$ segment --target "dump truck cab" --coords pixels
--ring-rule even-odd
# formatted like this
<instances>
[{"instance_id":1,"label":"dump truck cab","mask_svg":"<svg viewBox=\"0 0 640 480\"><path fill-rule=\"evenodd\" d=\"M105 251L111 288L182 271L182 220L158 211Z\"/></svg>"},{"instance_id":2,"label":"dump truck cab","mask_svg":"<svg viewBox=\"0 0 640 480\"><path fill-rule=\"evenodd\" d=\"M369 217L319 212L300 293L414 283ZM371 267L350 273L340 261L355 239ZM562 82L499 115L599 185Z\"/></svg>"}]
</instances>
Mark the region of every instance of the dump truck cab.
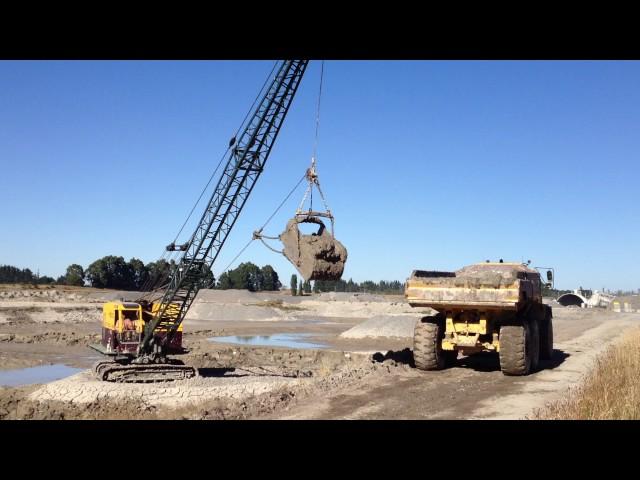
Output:
<instances>
[{"instance_id":1,"label":"dump truck cab","mask_svg":"<svg viewBox=\"0 0 640 480\"><path fill-rule=\"evenodd\" d=\"M454 362L459 353L468 355L483 351L499 353L502 372L508 375L525 375L536 369L540 359L549 359L552 354L552 308L542 303L542 282L539 272L521 263L486 262L470 265L454 272L444 272L415 270L405 284L405 296L411 307L428 307L438 311L437 315L425 317L418 322L414 334L414 358L417 367L426 370L440 369Z\"/></svg>"}]
</instances>

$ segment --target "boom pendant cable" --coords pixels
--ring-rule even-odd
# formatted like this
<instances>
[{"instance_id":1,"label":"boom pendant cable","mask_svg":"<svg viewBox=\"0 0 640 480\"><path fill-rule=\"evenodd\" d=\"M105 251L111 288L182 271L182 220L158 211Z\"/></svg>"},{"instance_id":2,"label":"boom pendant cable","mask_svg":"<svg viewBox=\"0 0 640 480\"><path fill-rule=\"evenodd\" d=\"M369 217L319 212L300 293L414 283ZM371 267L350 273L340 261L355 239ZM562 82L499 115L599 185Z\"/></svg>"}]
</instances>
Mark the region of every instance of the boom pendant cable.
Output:
<instances>
[{"instance_id":1,"label":"boom pendant cable","mask_svg":"<svg viewBox=\"0 0 640 480\"><path fill-rule=\"evenodd\" d=\"M236 131L234 135L229 142L229 145L220 159L215 169L187 217L187 218L178 232L173 242L174 244L180 235L203 196L219 169L228 152L235 143L238 134L242 129L253 110L257 102L261 97L265 88L273 74L273 73L277 65L277 61L272 68L264 83L246 114L240 126Z\"/></svg>"},{"instance_id":2,"label":"boom pendant cable","mask_svg":"<svg viewBox=\"0 0 640 480\"><path fill-rule=\"evenodd\" d=\"M270 72L247 112L240 125L229 142L228 146L218 162L216 167L207 182L179 230L176 235L170 246L174 249L178 238L184 229L208 188L215 177L229 151L235 143L239 133L246 125L247 120L253 111L256 104L263 94L279 62L275 62ZM155 290L160 276L161 275L157 274L153 277L148 278L141 288L143 292ZM170 259L176 260L178 255L172 253L168 255L175 258L166 259L168 249L165 247L157 263L165 261L169 264Z\"/></svg>"}]
</instances>

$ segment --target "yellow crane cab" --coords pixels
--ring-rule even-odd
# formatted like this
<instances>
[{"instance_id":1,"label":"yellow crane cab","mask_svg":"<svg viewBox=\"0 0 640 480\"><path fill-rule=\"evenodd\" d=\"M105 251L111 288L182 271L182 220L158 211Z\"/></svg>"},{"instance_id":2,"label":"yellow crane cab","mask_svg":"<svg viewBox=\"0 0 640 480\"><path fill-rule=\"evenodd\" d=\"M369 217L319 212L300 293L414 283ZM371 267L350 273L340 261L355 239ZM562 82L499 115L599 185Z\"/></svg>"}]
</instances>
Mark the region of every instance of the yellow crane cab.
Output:
<instances>
[{"instance_id":1,"label":"yellow crane cab","mask_svg":"<svg viewBox=\"0 0 640 480\"><path fill-rule=\"evenodd\" d=\"M148 304L148 310L144 309L141 303L122 301L113 301L103 304L101 341L100 345L92 345L93 348L107 355L135 355L143 337L145 325L160 309L161 303L154 303ZM170 353L183 353L182 340L183 327L181 323L167 349ZM154 336L163 337L166 333L166 329L158 328ZM169 313L173 309L169 308Z\"/></svg>"}]
</instances>

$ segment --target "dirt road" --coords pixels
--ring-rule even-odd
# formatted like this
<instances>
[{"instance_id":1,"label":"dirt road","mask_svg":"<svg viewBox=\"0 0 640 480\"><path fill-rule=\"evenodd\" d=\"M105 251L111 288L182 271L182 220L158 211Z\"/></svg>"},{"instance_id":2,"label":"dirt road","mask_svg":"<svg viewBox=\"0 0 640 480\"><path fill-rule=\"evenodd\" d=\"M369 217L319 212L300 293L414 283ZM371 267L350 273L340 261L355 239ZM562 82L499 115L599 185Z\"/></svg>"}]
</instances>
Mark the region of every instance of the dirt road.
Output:
<instances>
[{"instance_id":1,"label":"dirt road","mask_svg":"<svg viewBox=\"0 0 640 480\"><path fill-rule=\"evenodd\" d=\"M458 359L457 367L437 372L422 372L412 369L378 379L321 399L309 399L284 412L275 413L267 418L298 419L511 419L525 418L538 408L565 395L570 387L577 385L601 350L631 328L640 326L640 314L612 314L603 310L563 309L555 310L554 325L556 340L553 360L541 364L541 371L526 377L508 377L501 374L496 357L488 354ZM411 357L405 355L405 362Z\"/></svg>"}]
</instances>

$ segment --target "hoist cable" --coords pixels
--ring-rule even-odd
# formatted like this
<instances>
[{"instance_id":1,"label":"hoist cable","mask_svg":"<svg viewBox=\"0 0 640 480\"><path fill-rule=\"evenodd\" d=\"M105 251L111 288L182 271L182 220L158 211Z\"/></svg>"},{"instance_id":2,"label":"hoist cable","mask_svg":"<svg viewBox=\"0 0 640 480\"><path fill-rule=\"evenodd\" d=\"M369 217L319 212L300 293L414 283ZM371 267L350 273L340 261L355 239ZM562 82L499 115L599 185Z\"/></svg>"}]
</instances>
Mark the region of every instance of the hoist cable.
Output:
<instances>
[{"instance_id":1,"label":"hoist cable","mask_svg":"<svg viewBox=\"0 0 640 480\"><path fill-rule=\"evenodd\" d=\"M282 253L269 245L262 239L260 235L262 231L278 212L304 180L307 177L306 172L285 198L269 217L259 230L255 231L253 236L221 273L221 275L227 271L255 239L260 239L266 247L277 253ZM319 134L320 112L324 71L324 59L321 64L320 81L319 90L316 113L316 123L312 165L315 165L315 161L317 156L317 151ZM303 198L302 206L308 193L311 193L311 203L313 193L312 185L310 184ZM329 211L321 191L320 192L321 197L327 208L327 211Z\"/></svg>"},{"instance_id":2,"label":"hoist cable","mask_svg":"<svg viewBox=\"0 0 640 480\"><path fill-rule=\"evenodd\" d=\"M324 59L321 64L320 82L318 98L317 106L316 119L315 140L314 142L313 159L317 159L317 152L319 132L320 116L320 109L322 93L323 80L324 64Z\"/></svg>"}]
</instances>

